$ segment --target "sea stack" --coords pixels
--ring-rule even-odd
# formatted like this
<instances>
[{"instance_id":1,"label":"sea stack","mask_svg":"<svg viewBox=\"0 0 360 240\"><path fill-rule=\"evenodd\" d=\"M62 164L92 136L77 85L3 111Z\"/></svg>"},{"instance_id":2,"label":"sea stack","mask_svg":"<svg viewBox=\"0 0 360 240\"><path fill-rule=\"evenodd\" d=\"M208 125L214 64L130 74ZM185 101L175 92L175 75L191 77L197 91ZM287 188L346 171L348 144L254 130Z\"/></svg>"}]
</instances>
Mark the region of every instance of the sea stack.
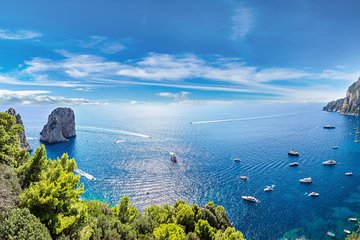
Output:
<instances>
[{"instance_id":1,"label":"sea stack","mask_svg":"<svg viewBox=\"0 0 360 240\"><path fill-rule=\"evenodd\" d=\"M24 149L29 152L33 151L32 150L32 149L27 141L25 133L25 130L24 130L18 135L20 142L20 147ZM20 114L16 113L16 110L14 108L10 108L5 112L8 113L10 115L11 115L16 118L16 124L18 124L24 127L22 119Z\"/></svg>"},{"instance_id":2,"label":"sea stack","mask_svg":"<svg viewBox=\"0 0 360 240\"><path fill-rule=\"evenodd\" d=\"M323 108L324 111L332 111L337 112L341 114L348 115L354 115L359 116L360 114L360 78L348 88L345 98L339 99L335 101L330 102L324 107Z\"/></svg>"},{"instance_id":3,"label":"sea stack","mask_svg":"<svg viewBox=\"0 0 360 240\"><path fill-rule=\"evenodd\" d=\"M76 136L75 123L75 116L74 111L70 108L57 108L52 111L48 118L48 121L46 125L44 125L43 129L40 134L41 136L40 141L48 143L53 144L66 141L70 138Z\"/></svg>"}]
</instances>

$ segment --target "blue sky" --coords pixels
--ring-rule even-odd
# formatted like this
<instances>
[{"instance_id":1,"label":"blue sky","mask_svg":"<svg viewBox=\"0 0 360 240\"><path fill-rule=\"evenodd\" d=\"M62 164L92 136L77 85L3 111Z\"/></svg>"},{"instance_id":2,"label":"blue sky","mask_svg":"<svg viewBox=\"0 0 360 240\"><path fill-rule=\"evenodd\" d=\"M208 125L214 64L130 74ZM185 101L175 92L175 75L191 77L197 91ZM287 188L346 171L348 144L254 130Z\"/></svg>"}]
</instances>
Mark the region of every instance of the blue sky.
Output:
<instances>
[{"instance_id":1,"label":"blue sky","mask_svg":"<svg viewBox=\"0 0 360 240\"><path fill-rule=\"evenodd\" d=\"M360 1L321 0L225 1L202 0L192 1L140 1L80 0L76 1L40 0L29 1L3 0L0 9L0 104L83 104L116 102L127 103L174 102L188 104L211 104L244 101L296 101L313 102L326 101L344 96L347 87L360 76L360 50L359 46L360 32Z\"/></svg>"}]
</instances>

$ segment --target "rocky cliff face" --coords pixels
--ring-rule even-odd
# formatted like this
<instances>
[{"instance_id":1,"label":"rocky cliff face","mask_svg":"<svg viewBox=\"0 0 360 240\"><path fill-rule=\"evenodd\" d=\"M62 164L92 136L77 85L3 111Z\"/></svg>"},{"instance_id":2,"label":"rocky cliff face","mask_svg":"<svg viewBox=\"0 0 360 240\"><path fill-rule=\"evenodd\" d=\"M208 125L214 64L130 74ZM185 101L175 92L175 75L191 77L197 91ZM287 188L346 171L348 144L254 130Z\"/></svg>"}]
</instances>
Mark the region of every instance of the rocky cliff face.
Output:
<instances>
[{"instance_id":1,"label":"rocky cliff face","mask_svg":"<svg viewBox=\"0 0 360 240\"><path fill-rule=\"evenodd\" d=\"M58 108L53 110L51 114L49 115L47 124L43 128L40 134L41 136L40 141L45 142L52 144L60 142L66 141L70 138L76 136L75 123L75 116L74 111L70 108Z\"/></svg>"},{"instance_id":2,"label":"rocky cliff face","mask_svg":"<svg viewBox=\"0 0 360 240\"><path fill-rule=\"evenodd\" d=\"M334 111L342 114L349 115L360 115L360 77L356 82L349 87L346 94L346 97L335 101L330 102L322 109L325 111Z\"/></svg>"},{"instance_id":3,"label":"rocky cliff face","mask_svg":"<svg viewBox=\"0 0 360 240\"><path fill-rule=\"evenodd\" d=\"M19 134L20 146L22 148L27 150L25 151L32 151L32 149L27 141L25 133L25 130ZM16 110L12 108L10 108L5 112L15 117L16 119L16 124L19 124L23 126L24 128L23 122L21 118L21 115L16 113Z\"/></svg>"}]
</instances>

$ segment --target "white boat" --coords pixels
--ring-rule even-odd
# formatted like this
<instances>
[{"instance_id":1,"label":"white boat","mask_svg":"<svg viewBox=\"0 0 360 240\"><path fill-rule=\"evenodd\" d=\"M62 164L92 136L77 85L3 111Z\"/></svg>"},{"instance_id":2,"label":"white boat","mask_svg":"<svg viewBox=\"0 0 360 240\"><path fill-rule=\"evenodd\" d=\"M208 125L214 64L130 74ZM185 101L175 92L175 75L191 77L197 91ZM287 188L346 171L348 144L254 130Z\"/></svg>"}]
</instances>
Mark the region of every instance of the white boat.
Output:
<instances>
[{"instance_id":1,"label":"white boat","mask_svg":"<svg viewBox=\"0 0 360 240\"><path fill-rule=\"evenodd\" d=\"M236 158L234 158L235 163L236 162L240 162L240 158L238 157Z\"/></svg>"},{"instance_id":2,"label":"white boat","mask_svg":"<svg viewBox=\"0 0 360 240\"><path fill-rule=\"evenodd\" d=\"M250 178L247 176L240 176L240 180L241 179L245 181L246 181Z\"/></svg>"},{"instance_id":3,"label":"white boat","mask_svg":"<svg viewBox=\"0 0 360 240\"><path fill-rule=\"evenodd\" d=\"M326 160L328 161L324 161L323 164L324 165L328 165L326 166L332 165L336 165L336 161L334 160Z\"/></svg>"},{"instance_id":4,"label":"white boat","mask_svg":"<svg viewBox=\"0 0 360 240\"><path fill-rule=\"evenodd\" d=\"M291 156L298 156L301 154L299 152L291 150L289 150L288 155Z\"/></svg>"},{"instance_id":5,"label":"white boat","mask_svg":"<svg viewBox=\"0 0 360 240\"><path fill-rule=\"evenodd\" d=\"M258 203L259 201L259 200L252 196L241 196L242 199L249 202L254 203Z\"/></svg>"},{"instance_id":6,"label":"white boat","mask_svg":"<svg viewBox=\"0 0 360 240\"><path fill-rule=\"evenodd\" d=\"M292 167L299 166L299 163L297 162L293 162L288 165Z\"/></svg>"},{"instance_id":7,"label":"white boat","mask_svg":"<svg viewBox=\"0 0 360 240\"><path fill-rule=\"evenodd\" d=\"M168 153L170 154L170 158L172 162L177 162L177 158L175 153L173 152Z\"/></svg>"},{"instance_id":8,"label":"white boat","mask_svg":"<svg viewBox=\"0 0 360 240\"><path fill-rule=\"evenodd\" d=\"M304 178L299 180L300 183L312 183L313 179L312 181L312 178L308 177L309 178Z\"/></svg>"},{"instance_id":9,"label":"white boat","mask_svg":"<svg viewBox=\"0 0 360 240\"><path fill-rule=\"evenodd\" d=\"M273 191L273 188L269 186L268 186L264 188L264 191L267 192Z\"/></svg>"},{"instance_id":10,"label":"white boat","mask_svg":"<svg viewBox=\"0 0 360 240\"><path fill-rule=\"evenodd\" d=\"M351 234L351 231L346 229L343 230L345 234Z\"/></svg>"},{"instance_id":11,"label":"white boat","mask_svg":"<svg viewBox=\"0 0 360 240\"><path fill-rule=\"evenodd\" d=\"M319 195L319 193L315 192L311 192L308 196L314 197L318 197Z\"/></svg>"},{"instance_id":12,"label":"white boat","mask_svg":"<svg viewBox=\"0 0 360 240\"><path fill-rule=\"evenodd\" d=\"M329 231L328 230L327 235L334 238L336 235L333 233Z\"/></svg>"},{"instance_id":13,"label":"white boat","mask_svg":"<svg viewBox=\"0 0 360 240\"><path fill-rule=\"evenodd\" d=\"M348 221L356 222L357 220L357 218L348 218Z\"/></svg>"},{"instance_id":14,"label":"white boat","mask_svg":"<svg viewBox=\"0 0 360 240\"><path fill-rule=\"evenodd\" d=\"M352 176L353 174L353 172L347 172L346 171L345 176Z\"/></svg>"},{"instance_id":15,"label":"white boat","mask_svg":"<svg viewBox=\"0 0 360 240\"><path fill-rule=\"evenodd\" d=\"M96 179L94 176L88 173L83 171L80 169L76 169L75 172L88 179L89 180L95 181Z\"/></svg>"}]
</instances>

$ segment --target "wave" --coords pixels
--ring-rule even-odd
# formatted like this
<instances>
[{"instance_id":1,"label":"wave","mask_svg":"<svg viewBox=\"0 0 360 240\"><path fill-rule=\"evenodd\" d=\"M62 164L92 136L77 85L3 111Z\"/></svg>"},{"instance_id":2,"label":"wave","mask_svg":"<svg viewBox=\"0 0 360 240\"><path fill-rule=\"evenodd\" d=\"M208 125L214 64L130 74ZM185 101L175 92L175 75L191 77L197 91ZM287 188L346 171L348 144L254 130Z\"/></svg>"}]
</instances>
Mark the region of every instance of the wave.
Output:
<instances>
[{"instance_id":1,"label":"wave","mask_svg":"<svg viewBox=\"0 0 360 240\"><path fill-rule=\"evenodd\" d=\"M126 140L116 140L116 143L121 143L126 142Z\"/></svg>"},{"instance_id":2,"label":"wave","mask_svg":"<svg viewBox=\"0 0 360 240\"><path fill-rule=\"evenodd\" d=\"M288 113L290 114L285 114L271 115L255 117L240 118L234 119L229 119L211 120L199 121L191 122L191 124L199 124L216 123L227 122L240 121L253 120L262 119L275 118L280 117L293 115L297 115L299 113Z\"/></svg>"},{"instance_id":3,"label":"wave","mask_svg":"<svg viewBox=\"0 0 360 240\"><path fill-rule=\"evenodd\" d=\"M78 128L86 130L93 130L97 131L108 132L122 134L132 136L147 138L152 138L149 136L144 134L132 132L120 130L114 129L103 128L88 126L78 126Z\"/></svg>"},{"instance_id":4,"label":"wave","mask_svg":"<svg viewBox=\"0 0 360 240\"><path fill-rule=\"evenodd\" d=\"M83 171L80 169L76 169L75 172L79 174L84 177L85 177L90 180L96 180L96 178L92 175Z\"/></svg>"}]
</instances>

